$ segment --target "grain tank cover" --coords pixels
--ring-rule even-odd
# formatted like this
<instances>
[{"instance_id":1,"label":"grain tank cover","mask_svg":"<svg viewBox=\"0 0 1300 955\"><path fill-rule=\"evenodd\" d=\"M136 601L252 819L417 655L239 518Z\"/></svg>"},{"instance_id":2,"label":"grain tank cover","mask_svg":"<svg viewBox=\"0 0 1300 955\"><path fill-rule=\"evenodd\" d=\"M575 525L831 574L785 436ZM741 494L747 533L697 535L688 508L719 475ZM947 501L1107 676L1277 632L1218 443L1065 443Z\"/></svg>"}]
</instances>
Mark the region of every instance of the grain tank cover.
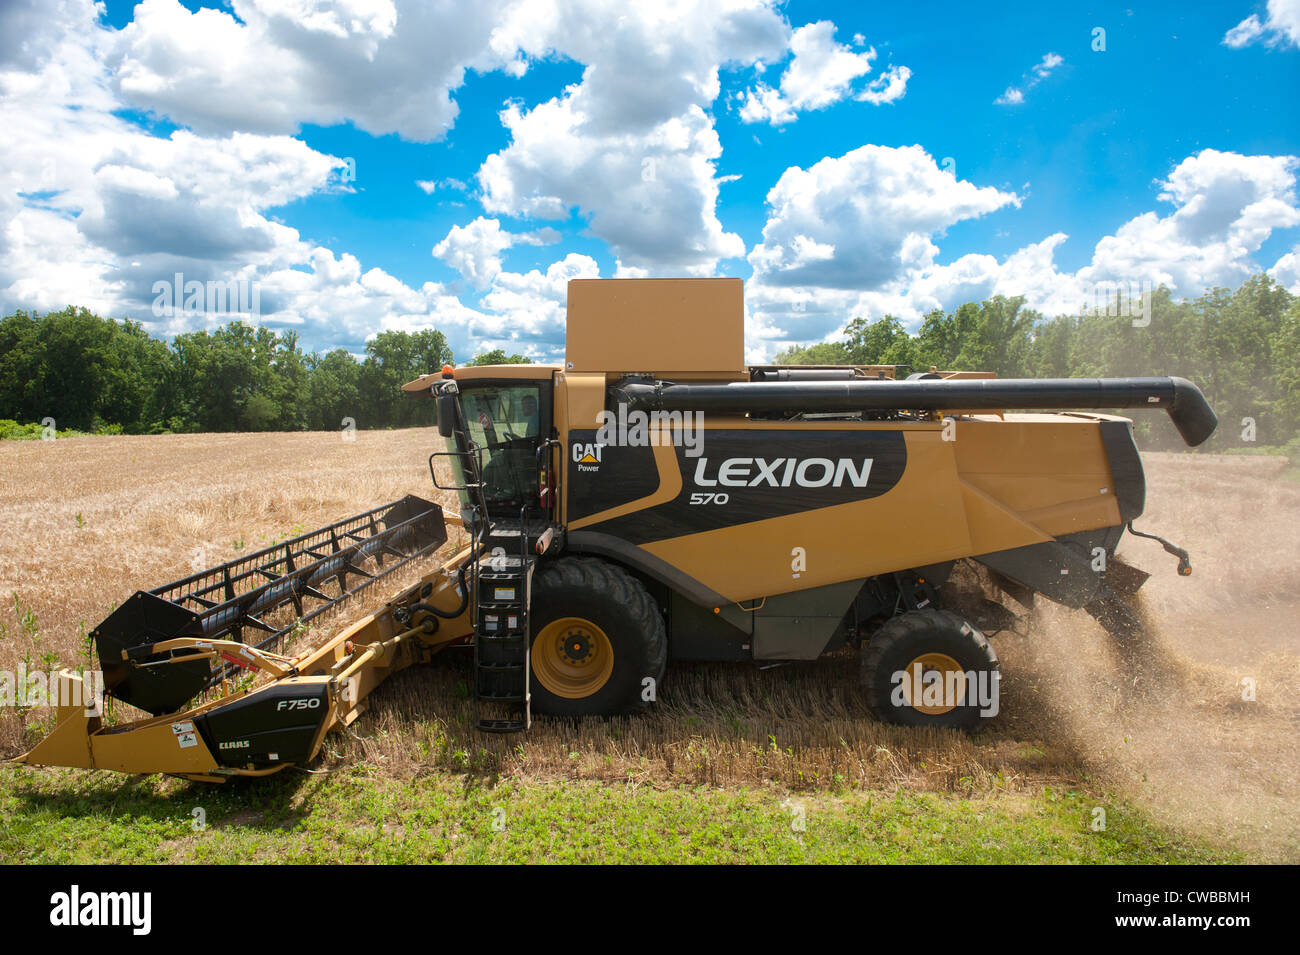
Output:
<instances>
[{"instance_id":1,"label":"grain tank cover","mask_svg":"<svg viewBox=\"0 0 1300 955\"><path fill-rule=\"evenodd\" d=\"M574 279L568 284L566 370L577 372L651 373L658 376L745 377L743 283L739 278L691 278L687 279Z\"/></svg>"}]
</instances>

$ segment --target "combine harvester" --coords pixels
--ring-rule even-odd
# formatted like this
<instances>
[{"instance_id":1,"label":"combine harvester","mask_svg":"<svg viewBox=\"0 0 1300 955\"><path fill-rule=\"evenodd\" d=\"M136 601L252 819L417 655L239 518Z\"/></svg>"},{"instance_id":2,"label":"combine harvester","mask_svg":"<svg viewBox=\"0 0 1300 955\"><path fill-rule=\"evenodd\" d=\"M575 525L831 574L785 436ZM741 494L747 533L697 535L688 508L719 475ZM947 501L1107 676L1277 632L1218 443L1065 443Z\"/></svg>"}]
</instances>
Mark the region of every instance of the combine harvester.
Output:
<instances>
[{"instance_id":1,"label":"combine harvester","mask_svg":"<svg viewBox=\"0 0 1300 955\"><path fill-rule=\"evenodd\" d=\"M1182 378L1000 380L984 373L908 373L904 367L746 367L743 358L743 288L737 279L571 281L565 364L448 368L403 386L411 396L433 398L445 447L428 460L449 462L462 513L410 497L129 599L93 631L108 695L153 716L110 727L81 705L60 706L56 728L22 762L167 774L208 781L270 774L314 759L326 734L358 719L371 692L389 675L458 644L473 644L473 720L484 733L527 731L535 711L565 717L636 712L652 705L671 660L780 662L810 660L848 645L859 645L865 701L881 719L916 726L972 728L990 708L977 690L996 687L999 661L978 626L941 605L944 585L959 560L981 564L1008 594L1025 604L1037 593L1115 624L1120 599L1148 577L1113 556L1122 535L1143 512L1146 482L1129 419L1079 409L1149 408L1165 411L1189 446L1204 443L1218 423L1198 388ZM413 560L429 569L422 578L306 655L283 655L301 624ZM449 522L463 526L470 543L437 559ZM80 677L63 671L60 700L81 699ZM949 691L937 701L921 689L937 682ZM1187 554L1161 539L1188 575Z\"/></svg>"}]
</instances>

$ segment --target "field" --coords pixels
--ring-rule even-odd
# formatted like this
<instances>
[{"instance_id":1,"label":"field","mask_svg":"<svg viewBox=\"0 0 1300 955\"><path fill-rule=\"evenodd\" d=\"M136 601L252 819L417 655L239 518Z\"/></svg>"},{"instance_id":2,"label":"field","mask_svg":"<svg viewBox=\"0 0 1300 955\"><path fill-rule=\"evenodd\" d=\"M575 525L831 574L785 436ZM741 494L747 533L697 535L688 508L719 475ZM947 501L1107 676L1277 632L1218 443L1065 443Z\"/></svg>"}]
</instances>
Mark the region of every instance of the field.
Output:
<instances>
[{"instance_id":1,"label":"field","mask_svg":"<svg viewBox=\"0 0 1300 955\"><path fill-rule=\"evenodd\" d=\"M0 861L231 861L245 859L853 861L1300 861L1300 485L1282 458L1150 453L1145 527L1190 549L1196 573L1185 580L1156 543L1126 538L1120 554L1154 575L1142 592L1151 633L1127 667L1089 616L1043 603L1016 628L991 637L1005 668L1000 717L975 736L905 730L876 723L857 696L853 654L765 671L739 665L675 665L655 713L640 719L538 724L527 737L481 738L470 730L464 654L405 672L377 691L370 712L308 769L260 783L210 787L171 779L0 766ZM0 444L0 668L85 664L85 633L129 594L411 492L452 504L430 486L426 460L437 435L428 430L327 434L78 437ZM16 756L49 729L48 711L0 708L0 757ZM322 633L364 613L364 598L316 627Z\"/></svg>"}]
</instances>

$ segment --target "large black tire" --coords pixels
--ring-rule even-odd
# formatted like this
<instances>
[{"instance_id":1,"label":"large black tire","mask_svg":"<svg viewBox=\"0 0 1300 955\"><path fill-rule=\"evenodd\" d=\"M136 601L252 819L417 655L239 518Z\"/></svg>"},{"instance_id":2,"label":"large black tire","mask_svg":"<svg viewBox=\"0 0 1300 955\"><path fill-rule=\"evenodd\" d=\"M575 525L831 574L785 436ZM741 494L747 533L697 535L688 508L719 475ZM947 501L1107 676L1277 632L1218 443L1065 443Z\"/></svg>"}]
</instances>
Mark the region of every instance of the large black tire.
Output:
<instances>
[{"instance_id":1,"label":"large black tire","mask_svg":"<svg viewBox=\"0 0 1300 955\"><path fill-rule=\"evenodd\" d=\"M995 652L983 634L956 614L947 611L926 609L904 613L891 619L872 635L860 652L861 682L870 709L879 719L900 725L971 730L980 724L983 709L995 714L1000 675L1000 666ZM911 703L905 695L897 674L910 672L911 665L927 655L940 655L955 663L964 674L975 674L975 681L967 677L954 683L958 690L954 698L945 700L937 706L925 706L925 697L918 699L908 686ZM981 701L981 688L987 691Z\"/></svg>"},{"instance_id":2,"label":"large black tire","mask_svg":"<svg viewBox=\"0 0 1300 955\"><path fill-rule=\"evenodd\" d=\"M532 707L535 712L561 716L612 715L642 711L650 706L645 680L654 679L654 698L662 689L668 656L668 644L663 614L642 583L622 568L595 558L570 557L542 565L534 578L530 614L532 671L530 675ZM566 627L561 622L574 619L587 622L574 631L585 644L583 663L602 671L607 661L595 654L611 654L608 676L591 689L559 685L566 676L582 672L569 664L573 657L557 657L555 646ZM569 694L552 692L547 682Z\"/></svg>"}]
</instances>

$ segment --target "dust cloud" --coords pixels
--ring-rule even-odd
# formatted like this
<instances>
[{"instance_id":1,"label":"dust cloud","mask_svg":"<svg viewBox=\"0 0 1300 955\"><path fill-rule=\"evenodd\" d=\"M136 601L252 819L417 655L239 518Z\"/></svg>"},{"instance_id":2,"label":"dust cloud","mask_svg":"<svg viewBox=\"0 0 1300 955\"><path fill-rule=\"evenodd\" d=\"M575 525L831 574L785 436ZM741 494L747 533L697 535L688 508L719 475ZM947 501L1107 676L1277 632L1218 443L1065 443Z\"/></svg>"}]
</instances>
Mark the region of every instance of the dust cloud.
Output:
<instances>
[{"instance_id":1,"label":"dust cloud","mask_svg":"<svg viewBox=\"0 0 1300 955\"><path fill-rule=\"evenodd\" d=\"M1155 543L1126 535L1118 554L1153 575L1131 605L1143 626L1115 639L1087 614L1039 600L1023 636L995 640L1013 697L1004 702L1019 734L1040 735L1068 748L1101 786L1131 799L1174 827L1244 851L1251 859L1296 861L1300 856L1300 594L1300 482L1285 474L1286 460L1247 457L1147 454L1148 510L1135 526L1163 535L1191 551L1194 574L1184 579L1175 573L1175 561Z\"/></svg>"}]
</instances>

